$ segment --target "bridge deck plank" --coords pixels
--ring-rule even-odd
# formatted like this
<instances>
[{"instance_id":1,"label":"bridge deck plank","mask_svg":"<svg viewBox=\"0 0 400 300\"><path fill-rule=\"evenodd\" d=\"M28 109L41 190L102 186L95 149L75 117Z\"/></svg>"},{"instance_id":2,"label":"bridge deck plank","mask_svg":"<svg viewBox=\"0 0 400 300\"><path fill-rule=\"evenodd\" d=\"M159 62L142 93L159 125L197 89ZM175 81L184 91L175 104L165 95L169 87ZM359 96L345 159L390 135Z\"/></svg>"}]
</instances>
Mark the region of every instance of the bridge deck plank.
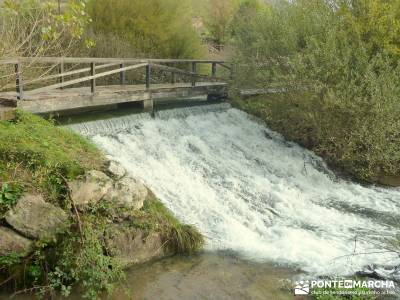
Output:
<instances>
[{"instance_id":1,"label":"bridge deck plank","mask_svg":"<svg viewBox=\"0 0 400 300\"><path fill-rule=\"evenodd\" d=\"M82 87L51 90L35 94L26 93L24 99L17 102L15 92L0 93L0 98L4 101L16 101L18 107L34 113L44 113L68 110L117 104L131 102L141 102L155 99L168 98L178 98L211 94L224 94L226 91L227 83L221 82L198 82L194 88L190 83L160 84L152 84L150 89L146 89L146 85L122 85L96 86L96 92L92 95L90 87Z\"/></svg>"}]
</instances>

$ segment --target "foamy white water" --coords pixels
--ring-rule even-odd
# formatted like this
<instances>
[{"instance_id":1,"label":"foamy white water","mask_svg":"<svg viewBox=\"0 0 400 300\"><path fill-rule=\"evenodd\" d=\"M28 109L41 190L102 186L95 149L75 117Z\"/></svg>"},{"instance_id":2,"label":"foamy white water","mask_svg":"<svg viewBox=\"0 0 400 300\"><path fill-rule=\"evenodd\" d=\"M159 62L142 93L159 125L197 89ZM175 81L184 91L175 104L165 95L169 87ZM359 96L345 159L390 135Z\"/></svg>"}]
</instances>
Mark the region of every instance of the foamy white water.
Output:
<instances>
[{"instance_id":1,"label":"foamy white water","mask_svg":"<svg viewBox=\"0 0 400 300\"><path fill-rule=\"evenodd\" d=\"M393 237L399 233L400 189L387 189L362 186L336 178L327 168L320 158L293 143L288 142L245 113L223 104L158 112L153 119L148 114L136 115L72 125L72 129L87 135L107 153L109 157L122 163L132 175L143 180L178 218L185 222L196 225L207 238L207 248L212 249L227 249L232 250L249 259L260 261L271 261L298 267L313 274L324 275L348 275L364 269L368 266L383 273L383 266L389 266L384 275L400 279L399 256L391 252L352 255L352 253L367 253L383 251L384 239Z\"/></svg>"}]
</instances>

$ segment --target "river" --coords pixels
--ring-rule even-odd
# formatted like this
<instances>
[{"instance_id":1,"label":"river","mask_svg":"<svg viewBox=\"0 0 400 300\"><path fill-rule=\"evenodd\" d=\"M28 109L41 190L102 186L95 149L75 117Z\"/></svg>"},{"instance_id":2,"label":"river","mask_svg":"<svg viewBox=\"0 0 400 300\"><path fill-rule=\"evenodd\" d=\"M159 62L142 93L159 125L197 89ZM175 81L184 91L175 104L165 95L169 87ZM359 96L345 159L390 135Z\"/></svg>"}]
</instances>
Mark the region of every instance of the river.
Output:
<instances>
[{"instance_id":1,"label":"river","mask_svg":"<svg viewBox=\"0 0 400 300\"><path fill-rule=\"evenodd\" d=\"M394 267L400 264L399 256L394 253L379 253L387 246L387 241L399 235L400 223L400 189L387 189L371 186L367 187L338 178L327 168L322 159L305 149L284 139L247 114L231 107L227 103L206 106L174 109L156 112L153 117L148 114L131 115L106 120L86 122L72 125L73 129L89 137L106 152L109 157L122 163L132 175L143 180L180 220L197 226L207 238L207 250L231 250L244 258L259 262L275 262L297 268L314 275L348 275L371 267L389 277L400 278L400 271Z\"/></svg>"},{"instance_id":2,"label":"river","mask_svg":"<svg viewBox=\"0 0 400 300\"><path fill-rule=\"evenodd\" d=\"M284 299L289 295L276 286L274 282L301 276L305 278L316 278L320 276L346 276L361 272L371 272L388 279L400 280L400 259L398 254L389 251L391 241L400 235L400 189L365 186L339 178L327 167L321 158L294 143L288 142L256 119L243 112L232 108L227 103L195 107L173 109L155 112L153 116L146 113L115 117L104 120L80 122L69 126L74 130L88 137L106 152L109 158L118 161L126 167L130 174L144 181L168 208L182 221L196 226L207 237L206 254L191 258L175 258L149 265L139 272L131 271L129 277L135 289L136 280L143 279L154 287L142 292L146 299L164 299L157 296L159 291L169 295L181 295L180 299L190 299L190 291L201 300L203 291L199 286L211 286L210 290L217 292L220 286L220 296L212 299L257 299L257 293L266 293L264 287L279 296L270 299ZM242 287L249 281L254 282L253 290ZM243 297L236 296L244 291ZM230 255L220 255L221 251Z\"/></svg>"}]
</instances>

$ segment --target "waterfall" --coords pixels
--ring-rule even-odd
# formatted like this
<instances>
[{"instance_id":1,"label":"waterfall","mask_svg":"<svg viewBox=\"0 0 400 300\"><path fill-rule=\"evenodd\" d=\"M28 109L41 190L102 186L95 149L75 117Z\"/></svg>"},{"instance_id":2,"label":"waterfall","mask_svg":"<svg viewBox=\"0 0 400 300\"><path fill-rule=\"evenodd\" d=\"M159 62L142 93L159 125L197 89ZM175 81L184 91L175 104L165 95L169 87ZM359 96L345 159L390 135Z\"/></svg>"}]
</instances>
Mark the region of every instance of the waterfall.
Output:
<instances>
[{"instance_id":1,"label":"waterfall","mask_svg":"<svg viewBox=\"0 0 400 300\"><path fill-rule=\"evenodd\" d=\"M386 277L400 279L400 259L398 255L384 250L389 240L400 232L400 189L392 188L367 187L338 178L329 170L321 158L294 143L288 142L249 115L226 104L216 104L207 106L168 110L156 113L152 118L148 113L71 125L74 130L91 138L109 157L123 164L132 175L143 180L169 209L182 221L197 226L207 239L207 248L211 250L230 250L247 259L255 261L268 261L300 268L306 272L319 275L349 275L361 270L372 269Z\"/></svg>"}]
</instances>

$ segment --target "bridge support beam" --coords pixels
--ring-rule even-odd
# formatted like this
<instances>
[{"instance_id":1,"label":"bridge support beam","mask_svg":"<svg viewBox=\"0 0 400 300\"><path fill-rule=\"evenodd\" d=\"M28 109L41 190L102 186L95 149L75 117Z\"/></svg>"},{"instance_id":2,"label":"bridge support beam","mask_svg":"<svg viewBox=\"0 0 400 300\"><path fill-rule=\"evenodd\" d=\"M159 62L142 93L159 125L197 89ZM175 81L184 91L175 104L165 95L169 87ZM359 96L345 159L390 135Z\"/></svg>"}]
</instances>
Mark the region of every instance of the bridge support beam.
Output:
<instances>
[{"instance_id":1,"label":"bridge support beam","mask_svg":"<svg viewBox=\"0 0 400 300\"><path fill-rule=\"evenodd\" d=\"M152 112L153 110L153 105L154 105L152 97L148 98L150 99L144 100L142 102L142 106L144 111L147 112Z\"/></svg>"}]
</instances>

